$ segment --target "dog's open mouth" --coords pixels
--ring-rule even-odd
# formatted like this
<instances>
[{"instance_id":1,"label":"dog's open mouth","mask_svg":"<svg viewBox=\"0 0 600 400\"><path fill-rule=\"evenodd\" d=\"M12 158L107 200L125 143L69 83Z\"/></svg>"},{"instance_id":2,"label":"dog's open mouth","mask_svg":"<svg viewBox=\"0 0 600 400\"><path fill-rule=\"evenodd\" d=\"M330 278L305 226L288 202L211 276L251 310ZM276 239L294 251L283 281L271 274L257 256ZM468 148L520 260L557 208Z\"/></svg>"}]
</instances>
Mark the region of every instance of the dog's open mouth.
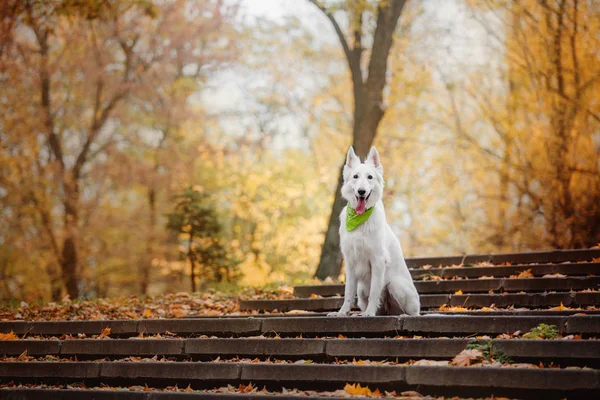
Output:
<instances>
[{"instance_id":1,"label":"dog's open mouth","mask_svg":"<svg viewBox=\"0 0 600 400\"><path fill-rule=\"evenodd\" d=\"M362 214L365 212L366 208L366 204L369 198L371 193L365 197L366 196L356 196L357 200L357 205L355 209L356 213L358 214Z\"/></svg>"}]
</instances>

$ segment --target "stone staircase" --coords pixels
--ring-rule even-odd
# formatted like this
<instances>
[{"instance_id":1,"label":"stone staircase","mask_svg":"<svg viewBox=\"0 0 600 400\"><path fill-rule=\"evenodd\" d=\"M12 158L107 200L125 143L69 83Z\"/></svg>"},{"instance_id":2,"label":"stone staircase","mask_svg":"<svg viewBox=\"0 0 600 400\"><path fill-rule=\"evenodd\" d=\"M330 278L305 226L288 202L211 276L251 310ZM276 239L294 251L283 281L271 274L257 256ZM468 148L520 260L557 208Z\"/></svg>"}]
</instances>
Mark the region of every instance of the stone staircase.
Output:
<instances>
[{"instance_id":1,"label":"stone staircase","mask_svg":"<svg viewBox=\"0 0 600 400\"><path fill-rule=\"evenodd\" d=\"M18 340L0 340L0 399L175 399L191 397L208 398L294 398L308 394L318 398L337 398L355 394L405 397L417 395L475 397L502 396L512 398L598 398L600 392L600 302L599 291L600 249L533 253L416 259L408 260L424 309L422 317L397 316L332 318L319 313L339 308L344 285L296 286L296 298L283 300L242 300L241 308L260 312L298 310L290 314L270 313L224 317L90 321L0 322L0 332L18 335ZM471 366L455 366L454 358L466 349L480 349L491 360ZM523 334L551 326L554 338L526 339ZM99 339L82 338L101 334Z\"/></svg>"}]
</instances>

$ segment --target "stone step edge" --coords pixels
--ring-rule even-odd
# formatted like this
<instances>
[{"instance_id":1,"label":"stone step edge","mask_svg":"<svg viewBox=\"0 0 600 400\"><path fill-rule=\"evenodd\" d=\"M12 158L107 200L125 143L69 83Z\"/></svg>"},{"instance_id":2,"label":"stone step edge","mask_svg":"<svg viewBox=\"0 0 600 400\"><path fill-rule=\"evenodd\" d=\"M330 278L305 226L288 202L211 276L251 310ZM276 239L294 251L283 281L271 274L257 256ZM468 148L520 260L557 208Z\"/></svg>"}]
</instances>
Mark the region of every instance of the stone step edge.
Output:
<instances>
[{"instance_id":1,"label":"stone step edge","mask_svg":"<svg viewBox=\"0 0 600 400\"><path fill-rule=\"evenodd\" d=\"M475 279L480 276L508 277L530 269L533 275L539 277L549 274L561 273L572 277L593 275L594 276L598 274L600 270L600 262L594 262L592 263L552 264L528 264L503 266L499 265L483 267L448 267L424 269L420 268L414 268L408 269L414 280L419 280L423 277L433 275L445 278L449 278L457 276Z\"/></svg>"},{"instance_id":2,"label":"stone step edge","mask_svg":"<svg viewBox=\"0 0 600 400\"><path fill-rule=\"evenodd\" d=\"M251 357L274 357L281 359L307 357L323 359L333 359L337 357L354 358L392 358L397 357L417 359L428 358L451 358L458 354L470 343L482 344L491 343L491 348L495 352L501 351L510 357L521 359L527 358L600 360L600 340L560 340L507 339L431 338L411 338L365 339L337 338L333 339L267 338L260 339L240 338L234 339L210 338L206 339L79 339L58 341L52 340L26 340L0 341L0 355L11 356L18 356L26 351L29 356L92 357L124 358L130 356L168 356L191 357L199 356L212 357L244 356Z\"/></svg>"},{"instance_id":3,"label":"stone step edge","mask_svg":"<svg viewBox=\"0 0 600 400\"><path fill-rule=\"evenodd\" d=\"M600 257L600 249L570 249L566 250L556 250L515 253L485 254L471 254L459 256L423 257L405 258L406 262L409 267L428 265L436 266L441 264L446 265L475 264L481 262L489 262L495 264L499 264L507 262L513 263L517 262L522 263L540 262L549 263L553 263L588 261Z\"/></svg>"},{"instance_id":4,"label":"stone step edge","mask_svg":"<svg viewBox=\"0 0 600 400\"><path fill-rule=\"evenodd\" d=\"M568 290L568 288L581 290L589 288L594 290L600 286L600 276L586 277L567 277L561 278L538 278L538 277L523 279L506 278L482 279L449 280L435 281L414 281L415 285L420 294L444 294L443 289L453 292L459 289L466 293L474 293L474 289L478 292L486 293L490 290L499 291L510 291L515 292L525 290L529 293L532 293L532 289L525 286L535 286L536 293L552 290ZM302 298L308 298L313 294L321 295L325 297L335 296L335 294L344 295L345 284L323 284L321 285L298 285L294 287L294 296Z\"/></svg>"},{"instance_id":5,"label":"stone step edge","mask_svg":"<svg viewBox=\"0 0 600 400\"><path fill-rule=\"evenodd\" d=\"M295 400L299 399L322 400L347 400L347 397L315 396L308 397L304 395L280 395L251 393L245 394L235 394L204 392L194 392L190 393L166 391L152 391L151 392L122 390L64 389L0 388L0 400L37 400L41 399L68 400L79 400L83 398L97 400L156 400L187 399L209 399L232 400L248 399L267 400Z\"/></svg>"},{"instance_id":6,"label":"stone step edge","mask_svg":"<svg viewBox=\"0 0 600 400\"><path fill-rule=\"evenodd\" d=\"M113 320L79 321L0 322L0 332L6 333L13 332L18 335L42 335L46 336L81 333L98 335L106 328L111 329L111 335L136 336L140 334L148 335L169 332L182 335L189 334L209 334L255 336L266 333L302 332L321 333L351 333L424 332L441 333L452 332L451 327L456 327L456 332L472 332L482 325L494 330L486 331L481 329L481 333L511 333L519 329L529 329L543 323L556 325L561 334L580 333L600 334L600 315L540 316L505 316L483 315L479 316L461 315L428 314L423 316L333 317L324 316L296 317L291 316L263 318L258 317L240 318L161 319L149 320Z\"/></svg>"},{"instance_id":7,"label":"stone step edge","mask_svg":"<svg viewBox=\"0 0 600 400\"><path fill-rule=\"evenodd\" d=\"M600 390L600 370L590 369L557 369L543 368L537 369L502 367L407 366L340 365L308 364L196 363L182 362L139 362L135 363L115 362L12 362L0 364L0 377L7 379L52 379L54 383L61 379L112 379L142 381L150 383L150 379L170 380L180 382L209 382L213 381L254 382L260 385L269 382L281 384L298 382L325 383L332 384L336 383L359 382L366 385L393 384L423 385L441 387L448 386L474 388L500 388L546 390Z\"/></svg>"},{"instance_id":8,"label":"stone step edge","mask_svg":"<svg viewBox=\"0 0 600 400\"><path fill-rule=\"evenodd\" d=\"M421 310L436 309L443 305L469 307L490 307L494 305L498 307L506 307L510 306L521 307L543 307L558 306L561 302L565 307L596 305L600 305L600 292L554 292L550 293L510 293L506 294L498 293L493 294L481 293L471 294L467 293L461 294L420 294ZM268 311L306 310L311 311L337 311L342 305L344 296L334 296L330 297L308 298L300 298L272 300L240 300L240 310L245 311L261 310Z\"/></svg>"}]
</instances>

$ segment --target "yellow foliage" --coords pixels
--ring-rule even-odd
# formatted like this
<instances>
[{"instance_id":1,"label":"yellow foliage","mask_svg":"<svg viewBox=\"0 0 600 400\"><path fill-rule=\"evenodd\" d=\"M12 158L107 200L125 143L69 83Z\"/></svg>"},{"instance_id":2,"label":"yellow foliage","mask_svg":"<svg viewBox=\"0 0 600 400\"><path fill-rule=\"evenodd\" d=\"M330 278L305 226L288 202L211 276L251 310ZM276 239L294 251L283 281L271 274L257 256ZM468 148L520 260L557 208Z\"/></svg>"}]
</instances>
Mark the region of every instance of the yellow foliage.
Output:
<instances>
[{"instance_id":1,"label":"yellow foliage","mask_svg":"<svg viewBox=\"0 0 600 400\"><path fill-rule=\"evenodd\" d=\"M381 395L380 391L377 388L373 391L370 390L368 386L363 387L359 384L361 383L352 384L348 384L348 383L344 386L344 390L348 393L352 395L360 395L379 398Z\"/></svg>"},{"instance_id":2,"label":"yellow foliage","mask_svg":"<svg viewBox=\"0 0 600 400\"><path fill-rule=\"evenodd\" d=\"M0 340L17 340L20 338L16 335L15 335L13 331L12 331L8 333L0 333Z\"/></svg>"}]
</instances>

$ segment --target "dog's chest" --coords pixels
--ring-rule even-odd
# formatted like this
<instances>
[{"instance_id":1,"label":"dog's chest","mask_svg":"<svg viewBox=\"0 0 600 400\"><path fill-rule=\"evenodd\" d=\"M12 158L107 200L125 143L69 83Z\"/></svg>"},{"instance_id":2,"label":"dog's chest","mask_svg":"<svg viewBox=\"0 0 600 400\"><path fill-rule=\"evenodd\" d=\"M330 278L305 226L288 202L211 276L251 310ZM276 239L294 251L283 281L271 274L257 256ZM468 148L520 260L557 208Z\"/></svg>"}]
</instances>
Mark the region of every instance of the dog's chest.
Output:
<instances>
[{"instance_id":1,"label":"dog's chest","mask_svg":"<svg viewBox=\"0 0 600 400\"><path fill-rule=\"evenodd\" d=\"M374 252L382 251L381 228L377 228L376 218L371 217L361 225L348 233L344 228L340 233L340 239L342 252L345 258L356 259L369 259Z\"/></svg>"}]
</instances>

